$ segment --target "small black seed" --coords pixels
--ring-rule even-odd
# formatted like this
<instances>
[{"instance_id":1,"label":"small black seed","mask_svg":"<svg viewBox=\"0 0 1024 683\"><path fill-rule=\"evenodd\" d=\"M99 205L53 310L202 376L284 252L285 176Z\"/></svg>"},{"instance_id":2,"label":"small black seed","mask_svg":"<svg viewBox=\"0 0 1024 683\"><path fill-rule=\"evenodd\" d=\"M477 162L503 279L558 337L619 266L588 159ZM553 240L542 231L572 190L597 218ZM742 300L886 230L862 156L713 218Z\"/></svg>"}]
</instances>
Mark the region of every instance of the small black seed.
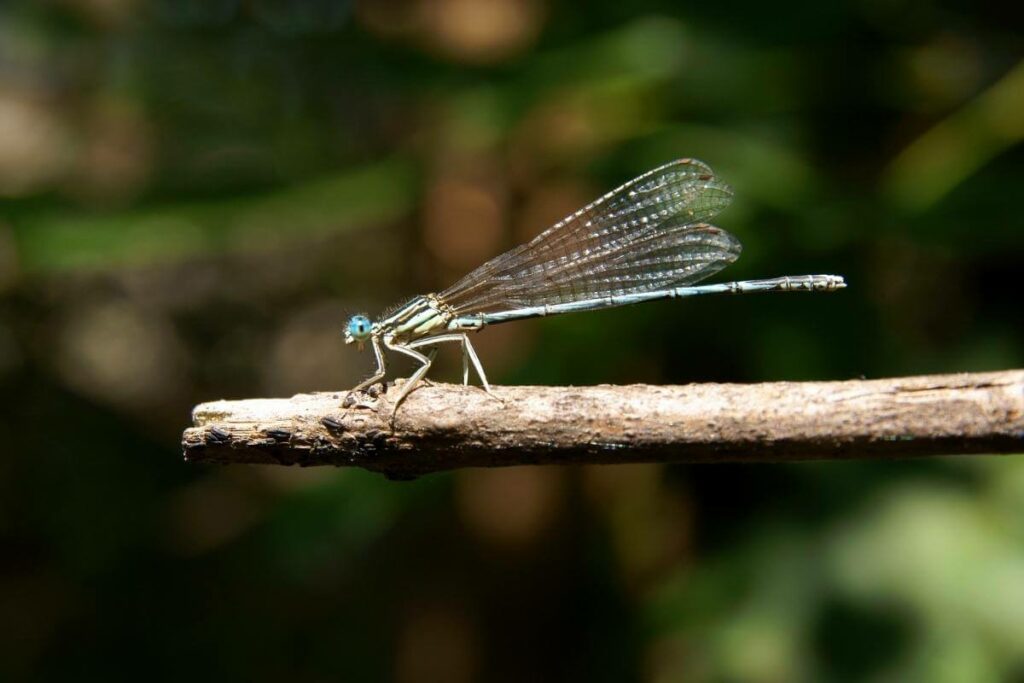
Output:
<instances>
[{"instance_id":1,"label":"small black seed","mask_svg":"<svg viewBox=\"0 0 1024 683\"><path fill-rule=\"evenodd\" d=\"M345 431L345 426L339 419L328 416L321 419L323 426L329 430L335 432L341 432Z\"/></svg>"},{"instance_id":2,"label":"small black seed","mask_svg":"<svg viewBox=\"0 0 1024 683\"><path fill-rule=\"evenodd\" d=\"M231 434L228 432L216 426L212 426L209 430L208 437L208 441L219 443L228 442L231 438Z\"/></svg>"}]
</instances>

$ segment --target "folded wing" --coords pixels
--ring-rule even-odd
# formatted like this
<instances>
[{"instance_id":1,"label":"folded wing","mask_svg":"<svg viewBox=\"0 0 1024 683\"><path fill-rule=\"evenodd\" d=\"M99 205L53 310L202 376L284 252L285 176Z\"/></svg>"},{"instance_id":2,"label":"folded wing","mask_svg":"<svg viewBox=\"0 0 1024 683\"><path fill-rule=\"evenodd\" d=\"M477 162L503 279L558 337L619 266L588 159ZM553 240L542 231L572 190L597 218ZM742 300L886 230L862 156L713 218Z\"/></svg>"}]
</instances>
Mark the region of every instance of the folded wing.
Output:
<instances>
[{"instance_id":1,"label":"folded wing","mask_svg":"<svg viewBox=\"0 0 1024 683\"><path fill-rule=\"evenodd\" d=\"M737 259L742 247L733 235L705 223L730 204L732 191L705 163L685 158L662 166L629 181L551 227L532 240L490 260L439 295L458 314L490 313L532 306L563 303L690 285L720 270Z\"/></svg>"}]
</instances>

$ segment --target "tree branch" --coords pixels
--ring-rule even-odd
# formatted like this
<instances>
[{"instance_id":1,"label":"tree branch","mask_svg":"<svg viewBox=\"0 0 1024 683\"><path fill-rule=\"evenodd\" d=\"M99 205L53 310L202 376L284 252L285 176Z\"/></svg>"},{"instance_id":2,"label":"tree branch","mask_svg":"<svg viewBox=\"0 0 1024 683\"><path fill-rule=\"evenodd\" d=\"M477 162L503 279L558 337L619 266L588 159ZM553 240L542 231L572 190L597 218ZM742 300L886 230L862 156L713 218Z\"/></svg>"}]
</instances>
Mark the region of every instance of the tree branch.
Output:
<instances>
[{"instance_id":1,"label":"tree branch","mask_svg":"<svg viewBox=\"0 0 1024 683\"><path fill-rule=\"evenodd\" d=\"M185 459L197 462L359 466L399 479L460 467L515 465L654 462L771 462L816 459L897 458L930 455L1024 452L1024 369L1001 372L833 382L739 384L699 384L680 386L494 387L498 401L478 388L449 385L422 386L410 394L390 425L392 391L374 398L364 393L346 400L346 393L299 394L289 399L257 399L203 403L193 410L194 426L182 435Z\"/></svg>"}]
</instances>

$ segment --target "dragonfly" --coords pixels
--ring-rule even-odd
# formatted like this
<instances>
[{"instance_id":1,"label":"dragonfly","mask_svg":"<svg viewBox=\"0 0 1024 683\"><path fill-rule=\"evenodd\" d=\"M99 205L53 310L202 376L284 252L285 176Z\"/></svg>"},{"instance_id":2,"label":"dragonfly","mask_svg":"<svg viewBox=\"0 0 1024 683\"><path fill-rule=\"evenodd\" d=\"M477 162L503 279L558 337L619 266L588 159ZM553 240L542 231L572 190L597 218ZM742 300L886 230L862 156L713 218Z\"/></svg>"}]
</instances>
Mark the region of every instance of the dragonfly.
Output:
<instances>
[{"instance_id":1,"label":"dragonfly","mask_svg":"<svg viewBox=\"0 0 1024 683\"><path fill-rule=\"evenodd\" d=\"M376 372L351 390L358 393L385 378L387 367L385 350L407 356L419 364L394 398L392 418L397 414L398 406L430 370L439 344L452 343L462 346L463 384L469 384L471 364L487 393L494 395L469 335L491 324L572 312L587 311L657 300L712 294L738 294L758 292L835 291L847 286L842 275L802 275L701 285L694 284L720 271L740 257L742 246L734 235L707 223L729 205L734 192L703 161L687 158L669 162L632 179L570 215L528 241L484 263L444 291L416 296L373 321L363 314L351 316L344 330L345 344L356 344L361 351L368 341L376 359Z\"/></svg>"}]
</instances>

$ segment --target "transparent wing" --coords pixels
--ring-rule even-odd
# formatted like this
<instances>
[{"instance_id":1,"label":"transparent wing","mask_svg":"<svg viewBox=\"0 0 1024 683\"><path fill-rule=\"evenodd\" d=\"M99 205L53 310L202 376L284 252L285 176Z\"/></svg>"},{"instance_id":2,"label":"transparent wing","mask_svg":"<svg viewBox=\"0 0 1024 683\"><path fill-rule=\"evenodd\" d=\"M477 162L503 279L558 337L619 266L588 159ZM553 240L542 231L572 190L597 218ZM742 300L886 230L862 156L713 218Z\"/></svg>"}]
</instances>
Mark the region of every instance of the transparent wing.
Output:
<instances>
[{"instance_id":1,"label":"transparent wing","mask_svg":"<svg viewBox=\"0 0 1024 683\"><path fill-rule=\"evenodd\" d=\"M718 214L731 201L732 191L702 162L686 159L672 162L637 177L566 218L528 242L485 263L438 296L460 314L496 312L537 305L555 304L685 285L703 279L734 261L740 253L740 242L723 230L703 223Z\"/></svg>"}]
</instances>

